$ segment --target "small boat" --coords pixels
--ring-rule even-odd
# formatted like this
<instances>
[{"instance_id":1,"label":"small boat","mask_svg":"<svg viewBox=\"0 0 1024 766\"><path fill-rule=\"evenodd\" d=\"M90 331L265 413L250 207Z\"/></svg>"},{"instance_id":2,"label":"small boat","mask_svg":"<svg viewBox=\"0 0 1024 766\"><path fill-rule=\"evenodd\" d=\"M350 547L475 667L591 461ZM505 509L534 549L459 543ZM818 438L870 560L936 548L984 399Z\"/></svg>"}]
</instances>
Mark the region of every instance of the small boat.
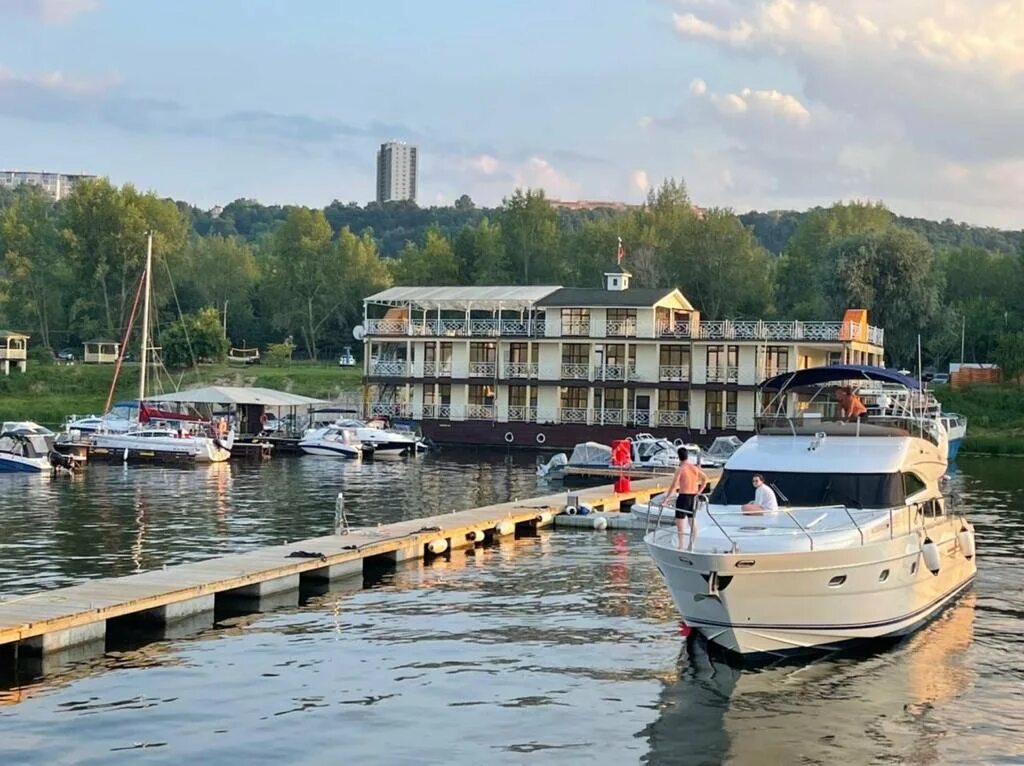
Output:
<instances>
[{"instance_id":1,"label":"small boat","mask_svg":"<svg viewBox=\"0 0 1024 766\"><path fill-rule=\"evenodd\" d=\"M942 412L940 417L943 425L946 429L948 444L948 459L952 461L956 458L959 449L966 435L967 423L967 419L963 416L956 413L952 413Z\"/></svg>"},{"instance_id":2,"label":"small boat","mask_svg":"<svg viewBox=\"0 0 1024 766\"><path fill-rule=\"evenodd\" d=\"M352 431L356 440L362 444L364 449L371 453L374 457L381 456L394 456L406 454L413 454L426 448L426 444L411 431L401 431L384 427L384 423L380 421L368 423L357 419L350 418L337 420L333 425L337 427L347 429Z\"/></svg>"},{"instance_id":3,"label":"small boat","mask_svg":"<svg viewBox=\"0 0 1024 766\"><path fill-rule=\"evenodd\" d=\"M365 446L359 441L353 429L337 425L332 425L323 428L307 430L303 437L298 443L298 447L307 454L320 456L337 457L353 459L361 457Z\"/></svg>"},{"instance_id":4,"label":"small boat","mask_svg":"<svg viewBox=\"0 0 1024 766\"><path fill-rule=\"evenodd\" d=\"M233 441L233 433L217 436L204 433L193 434L164 427L141 426L124 433L102 433L93 435L89 455L90 459L105 459L127 462L189 462L210 463L223 462L230 458Z\"/></svg>"},{"instance_id":5,"label":"small boat","mask_svg":"<svg viewBox=\"0 0 1024 766\"><path fill-rule=\"evenodd\" d=\"M858 387L857 393L867 407L870 415L884 415L896 410L911 410L927 418L937 418L946 431L948 447L948 460L954 460L966 435L967 421L961 414L944 412L933 391L922 389L911 391L887 384L875 384Z\"/></svg>"},{"instance_id":6,"label":"small boat","mask_svg":"<svg viewBox=\"0 0 1024 766\"><path fill-rule=\"evenodd\" d=\"M0 430L0 472L27 472L36 473L50 470L51 465L50 459L54 438L53 432L30 421L4 422Z\"/></svg>"},{"instance_id":7,"label":"small boat","mask_svg":"<svg viewBox=\"0 0 1024 766\"><path fill-rule=\"evenodd\" d=\"M644 539L685 623L722 649L744 655L780 655L803 651L836 649L850 642L903 636L932 619L970 585L976 572L974 527L942 494L942 479L947 467L946 432L938 418L914 407L896 405L884 414L869 414L850 422L832 420L834 405L826 396L832 385L879 380L917 391L918 381L889 369L856 365L836 365L777 375L761 384L762 391L775 394L770 411L757 419L757 432L730 457L711 497L696 510L697 535L680 537L675 528L652 529ZM753 500L752 476L761 473L777 500L778 510L762 511L744 506Z\"/></svg>"}]
</instances>

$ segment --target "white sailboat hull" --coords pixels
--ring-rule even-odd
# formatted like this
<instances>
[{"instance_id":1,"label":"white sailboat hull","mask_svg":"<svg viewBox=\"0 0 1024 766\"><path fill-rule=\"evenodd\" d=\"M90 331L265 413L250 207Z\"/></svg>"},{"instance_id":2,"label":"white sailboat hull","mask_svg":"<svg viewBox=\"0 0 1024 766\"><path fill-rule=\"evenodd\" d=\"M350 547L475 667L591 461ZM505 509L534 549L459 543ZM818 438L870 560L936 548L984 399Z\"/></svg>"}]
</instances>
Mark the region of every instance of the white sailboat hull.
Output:
<instances>
[{"instance_id":1,"label":"white sailboat hull","mask_svg":"<svg viewBox=\"0 0 1024 766\"><path fill-rule=\"evenodd\" d=\"M973 553L969 558L957 539L964 522L952 516L927 527L927 535L940 547L940 567L937 575L928 570L923 554L921 529L890 539L849 548L780 553L758 552L726 553L693 552L678 548L675 531L664 530L648 534L645 539L684 622L724 649L741 654L781 654L810 649L828 649L851 641L903 635L923 625L953 600L973 581L976 569Z\"/></svg>"},{"instance_id":2,"label":"white sailboat hull","mask_svg":"<svg viewBox=\"0 0 1024 766\"><path fill-rule=\"evenodd\" d=\"M123 456L128 459L153 460L190 461L204 463L222 462L230 459L233 440L231 436L220 439L203 436L177 438L173 437L143 437L128 433L124 434L98 434L93 439L90 456L108 454L113 460Z\"/></svg>"}]
</instances>

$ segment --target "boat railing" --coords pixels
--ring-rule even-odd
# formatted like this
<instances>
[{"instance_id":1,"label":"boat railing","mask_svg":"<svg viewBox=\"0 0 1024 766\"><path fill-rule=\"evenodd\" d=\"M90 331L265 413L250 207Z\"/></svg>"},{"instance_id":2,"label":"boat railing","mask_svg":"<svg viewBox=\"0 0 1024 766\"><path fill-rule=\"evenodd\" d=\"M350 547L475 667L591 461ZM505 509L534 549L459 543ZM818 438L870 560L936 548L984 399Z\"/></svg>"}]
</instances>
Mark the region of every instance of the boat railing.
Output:
<instances>
[{"instance_id":1,"label":"boat railing","mask_svg":"<svg viewBox=\"0 0 1024 766\"><path fill-rule=\"evenodd\" d=\"M849 421L827 419L820 413L805 413L797 416L779 415L762 415L754 419L757 433L768 435L781 434L815 436L822 434L826 436L852 437L883 436L896 437L919 436L938 445L940 437L940 428L934 420L911 415L898 414L888 415L872 415Z\"/></svg>"}]
</instances>

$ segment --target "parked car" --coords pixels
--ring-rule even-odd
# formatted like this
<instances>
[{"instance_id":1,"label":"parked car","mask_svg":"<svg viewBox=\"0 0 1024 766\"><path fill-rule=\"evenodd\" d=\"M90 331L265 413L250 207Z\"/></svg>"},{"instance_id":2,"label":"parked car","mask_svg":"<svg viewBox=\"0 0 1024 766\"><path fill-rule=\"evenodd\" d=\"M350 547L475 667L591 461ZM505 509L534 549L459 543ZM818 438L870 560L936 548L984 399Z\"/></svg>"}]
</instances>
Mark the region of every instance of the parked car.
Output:
<instances>
[{"instance_id":1,"label":"parked car","mask_svg":"<svg viewBox=\"0 0 1024 766\"><path fill-rule=\"evenodd\" d=\"M356 366L357 364L356 360L352 352L350 347L345 347L339 360L339 366L346 367Z\"/></svg>"},{"instance_id":2,"label":"parked car","mask_svg":"<svg viewBox=\"0 0 1024 766\"><path fill-rule=\"evenodd\" d=\"M69 348L65 348L57 351L55 354L56 360L63 362L73 362L77 359L75 351Z\"/></svg>"},{"instance_id":3,"label":"parked car","mask_svg":"<svg viewBox=\"0 0 1024 766\"><path fill-rule=\"evenodd\" d=\"M947 385L949 382L949 375L945 373L937 373L932 376L931 383L934 385Z\"/></svg>"}]
</instances>

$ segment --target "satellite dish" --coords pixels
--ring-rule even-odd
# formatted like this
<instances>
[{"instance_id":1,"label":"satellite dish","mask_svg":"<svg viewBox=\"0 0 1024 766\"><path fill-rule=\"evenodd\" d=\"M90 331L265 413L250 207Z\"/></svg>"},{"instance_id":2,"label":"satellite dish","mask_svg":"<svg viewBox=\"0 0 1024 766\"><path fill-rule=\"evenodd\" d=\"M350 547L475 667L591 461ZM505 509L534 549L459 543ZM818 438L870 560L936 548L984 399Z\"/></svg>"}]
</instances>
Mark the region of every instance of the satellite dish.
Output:
<instances>
[{"instance_id":1,"label":"satellite dish","mask_svg":"<svg viewBox=\"0 0 1024 766\"><path fill-rule=\"evenodd\" d=\"M365 335L365 329L362 325L358 325L354 327L352 332L354 339L358 341L363 339Z\"/></svg>"}]
</instances>

